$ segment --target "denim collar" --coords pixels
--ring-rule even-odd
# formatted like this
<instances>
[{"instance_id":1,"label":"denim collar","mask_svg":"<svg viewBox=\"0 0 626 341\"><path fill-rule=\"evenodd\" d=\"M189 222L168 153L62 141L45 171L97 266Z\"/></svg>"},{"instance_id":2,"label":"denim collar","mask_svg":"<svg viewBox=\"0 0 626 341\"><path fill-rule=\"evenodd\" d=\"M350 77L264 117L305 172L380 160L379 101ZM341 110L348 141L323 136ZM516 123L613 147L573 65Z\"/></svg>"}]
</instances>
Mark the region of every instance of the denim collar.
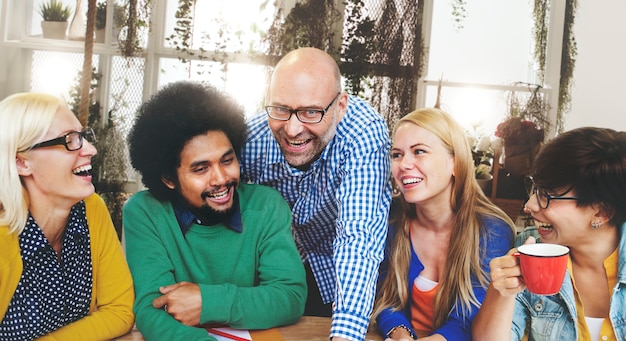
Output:
<instances>
[{"instance_id":1,"label":"denim collar","mask_svg":"<svg viewBox=\"0 0 626 341\"><path fill-rule=\"evenodd\" d=\"M238 192L234 191L233 205L235 205L231 215L219 221L204 222L193 213L191 211L185 203L179 198L175 199L173 203L175 215L182 232L185 235L193 223L205 226L213 226L222 223L226 225L229 228L236 232L241 233L243 230Z\"/></svg>"}]
</instances>

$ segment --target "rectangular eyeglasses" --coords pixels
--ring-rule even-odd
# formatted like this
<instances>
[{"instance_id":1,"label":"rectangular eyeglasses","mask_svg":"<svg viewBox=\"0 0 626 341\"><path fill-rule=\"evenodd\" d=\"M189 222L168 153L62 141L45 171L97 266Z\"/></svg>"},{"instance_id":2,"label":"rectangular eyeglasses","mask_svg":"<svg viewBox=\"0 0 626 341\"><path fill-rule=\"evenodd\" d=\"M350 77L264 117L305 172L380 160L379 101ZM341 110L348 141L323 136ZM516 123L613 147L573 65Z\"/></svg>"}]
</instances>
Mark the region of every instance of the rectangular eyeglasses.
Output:
<instances>
[{"instance_id":1,"label":"rectangular eyeglasses","mask_svg":"<svg viewBox=\"0 0 626 341\"><path fill-rule=\"evenodd\" d=\"M341 93L339 92L333 99L325 109L303 108L296 109L292 109L282 106L275 106L271 105L265 106L265 109L270 118L277 120L284 121L289 121L292 115L295 114L299 121L303 123L320 123L324 115L325 115Z\"/></svg>"},{"instance_id":2,"label":"rectangular eyeglasses","mask_svg":"<svg viewBox=\"0 0 626 341\"><path fill-rule=\"evenodd\" d=\"M535 185L534 180L532 176L527 176L525 180L526 189L530 196L535 195L538 205L543 209L548 208L551 200L577 200L581 198L574 196L555 196L551 195L544 190L540 188ZM569 192L571 188L564 192L565 193Z\"/></svg>"},{"instance_id":3,"label":"rectangular eyeglasses","mask_svg":"<svg viewBox=\"0 0 626 341\"><path fill-rule=\"evenodd\" d=\"M82 132L72 131L60 137L38 143L32 146L30 149L33 149L58 145L63 145L69 151L73 151L81 149L83 145L83 139L87 139L92 144L96 142L96 138L95 133L92 128L85 128Z\"/></svg>"}]
</instances>

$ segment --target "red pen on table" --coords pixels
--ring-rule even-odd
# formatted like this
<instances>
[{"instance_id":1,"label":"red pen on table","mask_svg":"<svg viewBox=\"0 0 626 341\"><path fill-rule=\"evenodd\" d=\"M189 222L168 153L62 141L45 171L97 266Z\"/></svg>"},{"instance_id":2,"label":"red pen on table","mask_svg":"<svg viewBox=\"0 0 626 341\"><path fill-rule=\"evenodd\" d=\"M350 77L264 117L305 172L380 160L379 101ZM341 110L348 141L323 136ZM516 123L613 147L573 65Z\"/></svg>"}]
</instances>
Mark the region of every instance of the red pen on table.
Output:
<instances>
[{"instance_id":1,"label":"red pen on table","mask_svg":"<svg viewBox=\"0 0 626 341\"><path fill-rule=\"evenodd\" d=\"M206 328L207 331L216 335L222 336L236 341L250 341L249 339L238 337L240 336L233 335L223 331L213 328Z\"/></svg>"}]
</instances>

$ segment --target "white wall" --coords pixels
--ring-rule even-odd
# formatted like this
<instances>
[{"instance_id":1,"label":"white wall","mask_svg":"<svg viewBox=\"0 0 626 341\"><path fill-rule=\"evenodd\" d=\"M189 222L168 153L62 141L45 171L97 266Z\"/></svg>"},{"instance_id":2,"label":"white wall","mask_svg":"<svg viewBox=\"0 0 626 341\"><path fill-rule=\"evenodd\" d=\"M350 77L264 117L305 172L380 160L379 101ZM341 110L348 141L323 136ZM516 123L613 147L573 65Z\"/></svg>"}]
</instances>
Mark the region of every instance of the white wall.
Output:
<instances>
[{"instance_id":1,"label":"white wall","mask_svg":"<svg viewBox=\"0 0 626 341\"><path fill-rule=\"evenodd\" d=\"M574 31L577 43L578 53L574 73L574 86L572 92L572 108L566 117L565 126L566 130L584 126L592 126L612 128L618 130L626 131L626 26L624 22L624 13L626 13L626 0L578 0L579 4Z\"/></svg>"}]
</instances>

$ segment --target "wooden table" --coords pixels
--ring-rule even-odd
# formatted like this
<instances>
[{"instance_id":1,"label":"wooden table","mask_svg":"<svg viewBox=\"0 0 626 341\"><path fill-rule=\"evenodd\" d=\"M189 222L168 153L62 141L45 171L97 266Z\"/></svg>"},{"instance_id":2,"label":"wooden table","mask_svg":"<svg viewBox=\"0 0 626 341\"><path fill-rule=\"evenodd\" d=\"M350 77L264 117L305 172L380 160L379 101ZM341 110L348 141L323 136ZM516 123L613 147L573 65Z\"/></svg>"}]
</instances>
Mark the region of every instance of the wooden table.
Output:
<instances>
[{"instance_id":1,"label":"wooden table","mask_svg":"<svg viewBox=\"0 0 626 341\"><path fill-rule=\"evenodd\" d=\"M329 341L329 335L331 319L324 317L304 316L295 324L277 328L285 341ZM123 341L144 341L144 339L140 332L135 327L131 332L114 340ZM377 332L373 330L369 330L366 336L366 341L384 341ZM262 333L260 332L251 331L251 335L255 340L255 333Z\"/></svg>"}]
</instances>

